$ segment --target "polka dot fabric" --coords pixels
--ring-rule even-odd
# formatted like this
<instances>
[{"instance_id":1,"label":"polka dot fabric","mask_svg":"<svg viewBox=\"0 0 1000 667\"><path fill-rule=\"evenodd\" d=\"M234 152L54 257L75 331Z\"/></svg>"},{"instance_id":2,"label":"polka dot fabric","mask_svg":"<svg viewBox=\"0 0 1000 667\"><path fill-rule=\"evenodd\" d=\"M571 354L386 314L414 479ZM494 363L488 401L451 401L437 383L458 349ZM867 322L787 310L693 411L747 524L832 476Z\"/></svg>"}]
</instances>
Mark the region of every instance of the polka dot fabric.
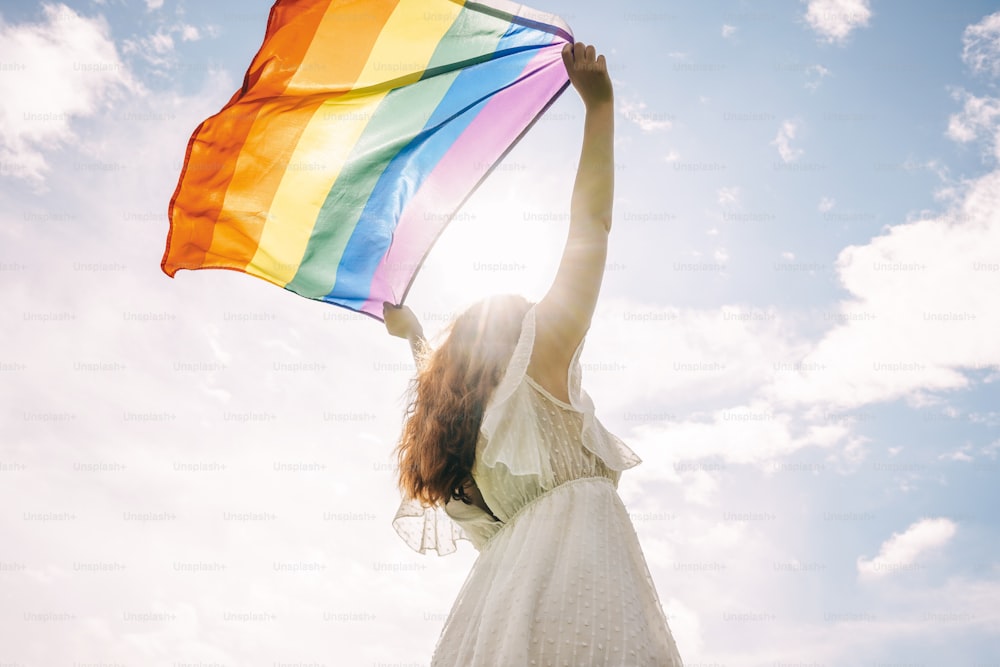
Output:
<instances>
[{"instance_id":1,"label":"polka dot fabric","mask_svg":"<svg viewBox=\"0 0 1000 667\"><path fill-rule=\"evenodd\" d=\"M536 666L540 667L627 666L683 667L629 515L616 490L621 471L640 462L635 454L602 427L593 414L593 404L579 386L581 344L574 355L569 377L570 403L556 399L525 373L534 337L534 307L525 316L520 339L504 377L487 408L473 475L484 499L499 521L475 506L452 500L444 507L425 508L404 499L392 524L409 545L422 553L434 549L442 556L455 550L456 539L467 539L481 552L462 587L441 632L431 662L432 667Z\"/></svg>"}]
</instances>

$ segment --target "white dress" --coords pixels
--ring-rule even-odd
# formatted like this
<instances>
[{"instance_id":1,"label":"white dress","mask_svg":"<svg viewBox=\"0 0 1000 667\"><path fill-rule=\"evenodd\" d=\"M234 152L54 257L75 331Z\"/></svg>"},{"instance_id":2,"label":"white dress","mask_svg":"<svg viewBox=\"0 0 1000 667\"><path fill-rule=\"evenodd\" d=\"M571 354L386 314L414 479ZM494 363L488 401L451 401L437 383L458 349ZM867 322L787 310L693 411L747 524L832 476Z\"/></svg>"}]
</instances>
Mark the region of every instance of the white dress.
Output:
<instances>
[{"instance_id":1,"label":"white dress","mask_svg":"<svg viewBox=\"0 0 1000 667\"><path fill-rule=\"evenodd\" d=\"M682 667L682 662L666 620L631 520L616 490L621 471L642 461L596 419L591 399L581 388L580 345L572 358L568 380L570 405L553 397L526 374L534 338L534 306L524 316L519 340L505 373L485 411L472 474L482 496L498 521L476 506L451 499L445 507L427 507L404 497L392 525L408 545L421 553L435 549L442 556L456 551L456 539L468 539L480 552L446 620L431 660L432 667L627 666Z\"/></svg>"}]
</instances>

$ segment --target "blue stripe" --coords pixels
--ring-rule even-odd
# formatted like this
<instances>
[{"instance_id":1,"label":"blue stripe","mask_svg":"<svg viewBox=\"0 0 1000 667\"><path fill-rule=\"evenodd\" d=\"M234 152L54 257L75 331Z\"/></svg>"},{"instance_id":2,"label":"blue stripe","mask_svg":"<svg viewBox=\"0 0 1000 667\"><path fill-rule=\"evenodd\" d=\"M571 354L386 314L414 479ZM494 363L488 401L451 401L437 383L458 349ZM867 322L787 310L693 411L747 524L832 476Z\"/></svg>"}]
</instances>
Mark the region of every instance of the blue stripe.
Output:
<instances>
[{"instance_id":1,"label":"blue stripe","mask_svg":"<svg viewBox=\"0 0 1000 667\"><path fill-rule=\"evenodd\" d=\"M343 253L333 288L322 300L351 308L367 298L375 271L391 244L392 237L384 232L387 225L394 229L402 212L433 169L494 94L516 80L538 49L551 44L550 34L512 24L498 42L493 59L467 68L460 72L420 133L389 163L377 183ZM373 229L383 233L372 233Z\"/></svg>"}]
</instances>

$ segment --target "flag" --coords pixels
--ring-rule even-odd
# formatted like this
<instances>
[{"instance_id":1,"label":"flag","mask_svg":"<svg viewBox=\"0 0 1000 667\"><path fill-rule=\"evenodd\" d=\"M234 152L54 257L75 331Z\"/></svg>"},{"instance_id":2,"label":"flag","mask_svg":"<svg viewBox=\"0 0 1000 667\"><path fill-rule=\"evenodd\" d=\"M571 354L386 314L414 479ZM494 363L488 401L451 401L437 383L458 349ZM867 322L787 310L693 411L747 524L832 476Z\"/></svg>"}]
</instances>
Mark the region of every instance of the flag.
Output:
<instances>
[{"instance_id":1,"label":"flag","mask_svg":"<svg viewBox=\"0 0 1000 667\"><path fill-rule=\"evenodd\" d=\"M161 267L172 278L179 269L224 268L254 275L300 295L351 309L381 320L382 301L401 304L426 254L465 200L570 82L561 57L562 46L574 38L563 20L507 1L415 0L277 0L271 10L263 43L248 70L242 87L219 112L201 123L190 138L178 184L169 206L170 227Z\"/></svg>"}]
</instances>

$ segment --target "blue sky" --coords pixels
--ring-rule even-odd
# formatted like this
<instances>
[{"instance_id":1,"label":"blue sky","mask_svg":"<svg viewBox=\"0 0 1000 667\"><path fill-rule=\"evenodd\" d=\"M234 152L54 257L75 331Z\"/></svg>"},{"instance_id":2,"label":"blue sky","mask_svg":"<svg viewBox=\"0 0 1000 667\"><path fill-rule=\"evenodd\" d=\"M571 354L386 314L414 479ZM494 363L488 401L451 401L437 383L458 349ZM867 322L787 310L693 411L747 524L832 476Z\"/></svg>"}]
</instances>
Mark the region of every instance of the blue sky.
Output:
<instances>
[{"instance_id":1,"label":"blue sky","mask_svg":"<svg viewBox=\"0 0 1000 667\"><path fill-rule=\"evenodd\" d=\"M1000 13L995 3L856 0L604 3L557 0L532 6L559 15L607 56L616 91L616 204L603 296L583 354L584 380L602 421L644 459L620 484L682 655L688 665L986 665L1000 661L1000 573L998 527L1000 329L1000 92ZM232 96L262 39L269 3L106 2L5 5L0 11L0 262L2 443L0 447L0 627L14 630L0 645L0 664L426 665L448 610L477 554L469 544L445 558L411 553L389 525L399 500L389 459L412 366L405 344L385 335L377 323L229 271L160 273L168 204L191 130ZM433 336L453 313L487 294L515 291L537 299L549 284L561 251L582 130L583 105L570 88L470 199L431 253L407 300Z\"/></svg>"}]
</instances>

